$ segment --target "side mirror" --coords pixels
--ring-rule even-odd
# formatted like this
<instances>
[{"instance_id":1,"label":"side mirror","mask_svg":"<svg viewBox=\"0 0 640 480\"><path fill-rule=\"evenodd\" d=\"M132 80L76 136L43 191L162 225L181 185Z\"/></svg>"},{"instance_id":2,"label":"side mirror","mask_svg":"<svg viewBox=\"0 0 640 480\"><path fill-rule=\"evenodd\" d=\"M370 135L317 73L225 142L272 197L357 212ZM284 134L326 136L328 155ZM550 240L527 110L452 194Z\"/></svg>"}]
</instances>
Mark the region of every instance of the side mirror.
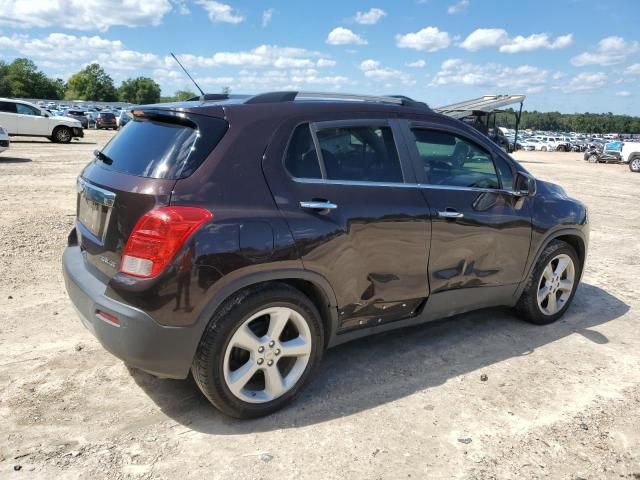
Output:
<instances>
[{"instance_id":1,"label":"side mirror","mask_svg":"<svg viewBox=\"0 0 640 480\"><path fill-rule=\"evenodd\" d=\"M526 173L522 172L518 172L516 175L514 189L514 194L521 197L534 196L536 192L536 181L534 177Z\"/></svg>"}]
</instances>

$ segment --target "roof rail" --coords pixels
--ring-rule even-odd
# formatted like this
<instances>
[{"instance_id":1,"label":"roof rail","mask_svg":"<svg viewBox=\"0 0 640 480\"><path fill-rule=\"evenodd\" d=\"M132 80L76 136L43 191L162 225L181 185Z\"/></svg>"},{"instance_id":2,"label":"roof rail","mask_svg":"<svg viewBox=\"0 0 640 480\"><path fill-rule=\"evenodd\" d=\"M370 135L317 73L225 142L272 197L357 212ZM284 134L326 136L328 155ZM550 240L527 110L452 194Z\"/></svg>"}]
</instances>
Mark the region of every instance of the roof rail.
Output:
<instances>
[{"instance_id":1,"label":"roof rail","mask_svg":"<svg viewBox=\"0 0 640 480\"><path fill-rule=\"evenodd\" d=\"M286 91L270 92L256 95L250 98L245 102L246 104L275 103L291 101L304 98L311 98L329 100L335 99L339 100L356 101L378 103L384 103L407 106L418 108L428 108L427 104L413 100L408 97L399 95L383 96L367 95L349 94L345 93L327 92Z\"/></svg>"}]
</instances>

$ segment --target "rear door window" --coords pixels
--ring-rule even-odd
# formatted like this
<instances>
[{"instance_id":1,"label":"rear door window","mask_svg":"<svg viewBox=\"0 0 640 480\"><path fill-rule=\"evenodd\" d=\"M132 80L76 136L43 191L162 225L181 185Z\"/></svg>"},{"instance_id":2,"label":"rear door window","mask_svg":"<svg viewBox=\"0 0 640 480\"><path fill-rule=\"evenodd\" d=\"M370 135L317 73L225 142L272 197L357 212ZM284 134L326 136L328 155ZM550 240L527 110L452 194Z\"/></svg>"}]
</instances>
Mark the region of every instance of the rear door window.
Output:
<instances>
[{"instance_id":1,"label":"rear door window","mask_svg":"<svg viewBox=\"0 0 640 480\"><path fill-rule=\"evenodd\" d=\"M192 174L221 140L228 128L227 122L223 119L198 115L189 115L185 118L168 115L154 115L145 117L135 117L101 150L113 163L103 162L104 168L142 177L166 179L175 179L184 178Z\"/></svg>"},{"instance_id":2,"label":"rear door window","mask_svg":"<svg viewBox=\"0 0 640 480\"><path fill-rule=\"evenodd\" d=\"M387 126L344 126L346 127L322 128L316 131L322 159L326 172L326 178L332 180L383 182L399 183L403 182L402 170L391 128Z\"/></svg>"}]
</instances>

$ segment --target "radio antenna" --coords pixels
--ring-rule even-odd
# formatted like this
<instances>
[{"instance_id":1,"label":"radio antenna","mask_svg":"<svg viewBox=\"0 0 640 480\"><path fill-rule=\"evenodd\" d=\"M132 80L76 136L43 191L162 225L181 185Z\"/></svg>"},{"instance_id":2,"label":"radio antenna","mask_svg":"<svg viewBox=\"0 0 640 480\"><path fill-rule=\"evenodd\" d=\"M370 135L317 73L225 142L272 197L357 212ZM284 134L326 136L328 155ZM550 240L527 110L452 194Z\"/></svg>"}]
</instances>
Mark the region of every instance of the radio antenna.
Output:
<instances>
[{"instance_id":1,"label":"radio antenna","mask_svg":"<svg viewBox=\"0 0 640 480\"><path fill-rule=\"evenodd\" d=\"M201 94L200 100L203 101L205 100L205 94L204 92L189 73L186 69L180 62L176 56L171 52L170 53L171 55L178 64L182 69L184 72L193 83Z\"/></svg>"}]
</instances>

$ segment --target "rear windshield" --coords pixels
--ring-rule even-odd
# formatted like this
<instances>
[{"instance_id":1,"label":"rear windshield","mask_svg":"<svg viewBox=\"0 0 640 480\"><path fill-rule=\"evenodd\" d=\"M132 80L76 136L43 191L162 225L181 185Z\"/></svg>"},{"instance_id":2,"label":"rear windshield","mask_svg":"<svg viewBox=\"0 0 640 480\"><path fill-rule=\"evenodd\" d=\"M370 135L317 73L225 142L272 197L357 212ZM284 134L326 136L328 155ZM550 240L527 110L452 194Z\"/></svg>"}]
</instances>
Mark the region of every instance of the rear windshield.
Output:
<instances>
[{"instance_id":1,"label":"rear windshield","mask_svg":"<svg viewBox=\"0 0 640 480\"><path fill-rule=\"evenodd\" d=\"M173 179L185 178L193 173L215 147L227 131L228 123L223 119L190 114L187 119L174 117L160 117L146 118L134 117L122 129L101 151L112 160L111 164L103 162L105 168L133 175L150 178Z\"/></svg>"},{"instance_id":2,"label":"rear windshield","mask_svg":"<svg viewBox=\"0 0 640 480\"><path fill-rule=\"evenodd\" d=\"M116 116L112 113L100 113L99 116L103 118L110 119L114 119L115 117Z\"/></svg>"}]
</instances>

